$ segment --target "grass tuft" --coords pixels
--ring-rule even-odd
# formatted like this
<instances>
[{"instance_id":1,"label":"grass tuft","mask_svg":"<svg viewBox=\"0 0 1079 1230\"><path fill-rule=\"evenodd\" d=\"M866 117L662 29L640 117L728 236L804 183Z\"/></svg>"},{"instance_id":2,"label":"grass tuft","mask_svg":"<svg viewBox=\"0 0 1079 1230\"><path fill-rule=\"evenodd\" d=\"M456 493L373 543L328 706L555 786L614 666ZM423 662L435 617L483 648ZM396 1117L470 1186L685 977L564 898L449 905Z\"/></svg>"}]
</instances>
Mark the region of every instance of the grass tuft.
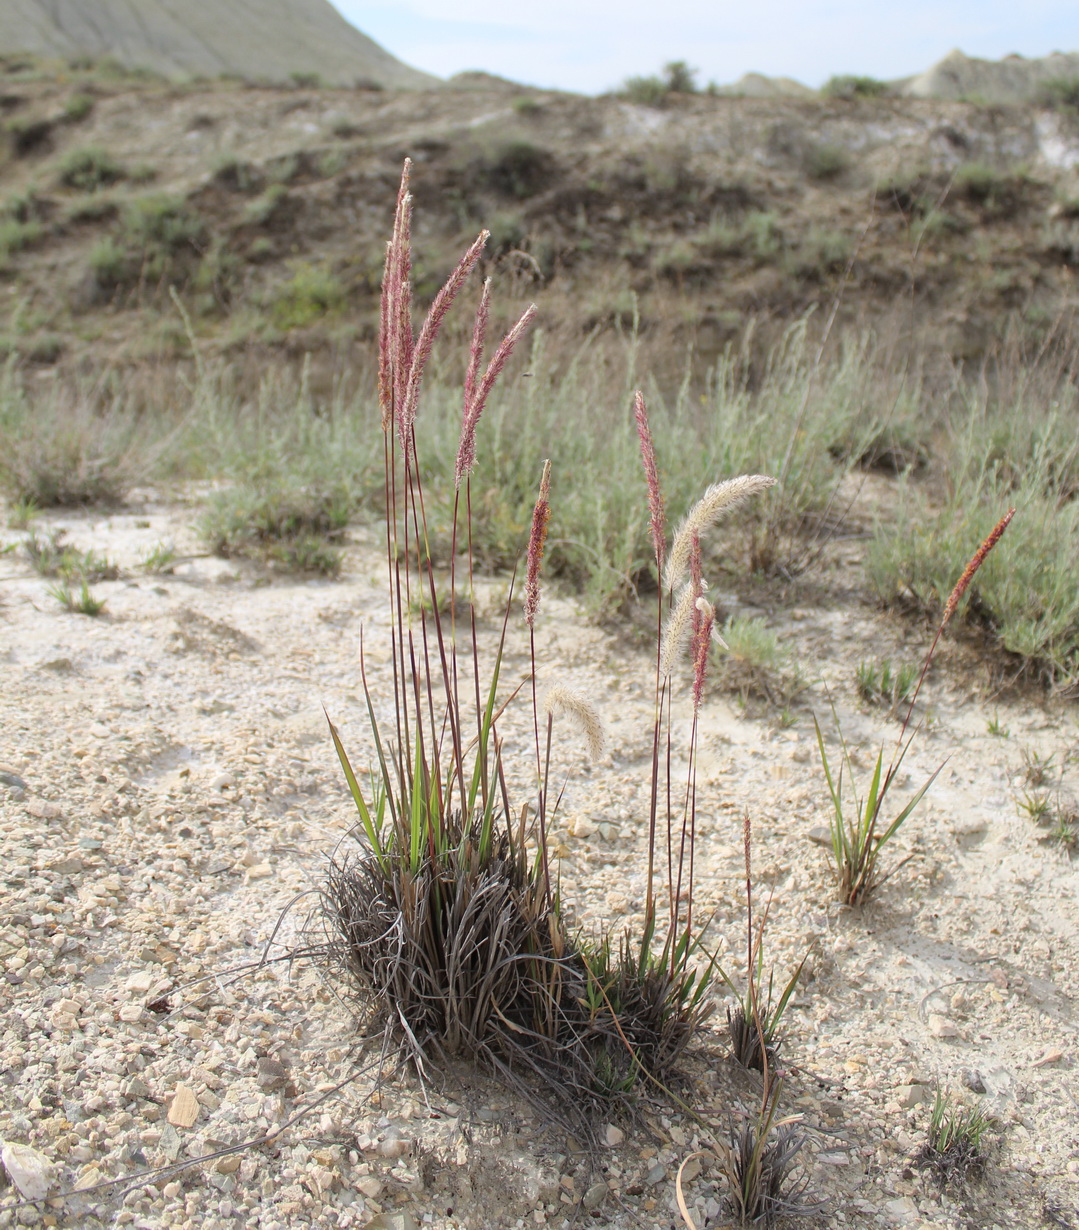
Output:
<instances>
[{"instance_id":1,"label":"grass tuft","mask_svg":"<svg viewBox=\"0 0 1079 1230\"><path fill-rule=\"evenodd\" d=\"M942 1185L962 1181L983 1171L988 1157L988 1137L993 1127L993 1120L980 1106L964 1107L938 1090L932 1107L927 1140L917 1155L917 1164L931 1171Z\"/></svg>"}]
</instances>

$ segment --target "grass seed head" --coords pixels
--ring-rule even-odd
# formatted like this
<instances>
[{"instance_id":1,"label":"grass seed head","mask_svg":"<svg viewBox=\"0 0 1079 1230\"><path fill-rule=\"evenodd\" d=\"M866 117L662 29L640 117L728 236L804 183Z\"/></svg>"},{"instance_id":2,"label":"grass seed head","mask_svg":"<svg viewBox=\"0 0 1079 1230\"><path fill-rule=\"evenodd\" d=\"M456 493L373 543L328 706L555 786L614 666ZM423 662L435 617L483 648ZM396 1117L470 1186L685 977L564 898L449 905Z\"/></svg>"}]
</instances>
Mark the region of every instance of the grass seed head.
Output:
<instances>
[{"instance_id":1,"label":"grass seed head","mask_svg":"<svg viewBox=\"0 0 1079 1230\"><path fill-rule=\"evenodd\" d=\"M776 484L776 478L763 475L744 475L736 478L713 484L690 511L677 530L667 562L664 578L665 587L672 592L683 579L689 567L694 537L699 537L717 521L720 516L743 502L751 496Z\"/></svg>"},{"instance_id":2,"label":"grass seed head","mask_svg":"<svg viewBox=\"0 0 1079 1230\"><path fill-rule=\"evenodd\" d=\"M547 691L543 703L544 712L551 716L568 715L575 721L584 735L591 759L597 760L602 756L606 741L604 728L597 710L589 700L576 690L560 685L554 685Z\"/></svg>"}]
</instances>

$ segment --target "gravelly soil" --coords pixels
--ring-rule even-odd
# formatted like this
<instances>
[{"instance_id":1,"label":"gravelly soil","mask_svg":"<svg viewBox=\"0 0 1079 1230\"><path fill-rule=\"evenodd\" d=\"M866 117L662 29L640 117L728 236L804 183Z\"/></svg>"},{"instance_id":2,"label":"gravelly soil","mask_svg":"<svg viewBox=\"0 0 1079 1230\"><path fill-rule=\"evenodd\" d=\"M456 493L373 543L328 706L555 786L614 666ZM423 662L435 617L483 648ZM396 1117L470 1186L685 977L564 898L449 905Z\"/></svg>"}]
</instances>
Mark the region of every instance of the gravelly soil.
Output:
<instances>
[{"instance_id":1,"label":"gravelly soil","mask_svg":"<svg viewBox=\"0 0 1079 1230\"><path fill-rule=\"evenodd\" d=\"M386 607L375 540L358 534L339 582L268 578L245 565L197 557L152 576L136 566L156 542L194 553L191 506L146 494L119 513L41 518L121 565L122 578L93 587L108 603L98 619L63 612L17 550L0 559L0 812L4 889L0 934L4 1010L0 1043L0 1138L48 1161L49 1202L18 1205L14 1188L0 1190L0 1224L257 1227L411 1225L371 1218L395 1212L441 1227L681 1225L674 1198L677 1166L711 1140L701 1123L647 1101L637 1122L609 1125L610 1148L591 1159L516 1097L472 1074L398 1076L377 1094L364 1073L315 1106L334 1083L360 1071L354 1019L312 963L274 964L233 976L227 972L257 960L285 905L317 884L325 857L354 819L321 711L324 705L360 757L366 742L357 663L360 626L376 693L384 685ZM931 795L897 840L894 858L914 856L861 913L832 904L825 853L813 837L828 815L809 706L825 717L828 687L863 771L898 725L856 701L854 666L873 655L918 661L924 634L858 602L856 546L834 550L826 586L780 608L760 607L812 682L787 728L715 687L705 702L701 744L700 902L715 914L707 939L737 977L744 912L739 826L747 807L754 821L757 884L775 887L767 950L781 978L808 952L807 977L788 1016L786 1107L808 1127L807 1196L821 1225L961 1227L1079 1225L1079 1084L1076 1080L1079 886L1075 864L1015 807L1037 756L1062 807L1076 794L1076 710L1027 696L986 696L985 673L962 646L948 643L923 695L928 723L906 761L911 791L948 757ZM570 776L557 833L564 894L583 922L638 919L643 897L652 657L629 636L591 627L570 599L548 593L541 620L542 672L588 691L608 724L609 755L594 767L569 735L557 747L557 770ZM996 1117L996 1143L983 1179L945 1191L913 1165L937 1085ZM730 1063L718 1024L687 1065L687 1099L715 1129L754 1099L754 1084ZM65 1198L64 1193L264 1135L310 1105L311 1114L269 1143L176 1173ZM717 1164L707 1151L682 1175L697 1226L729 1225ZM527 669L524 632L511 629L506 683ZM311 897L296 903L279 937L293 943ZM529 730L524 711L503 724L508 749ZM495 578L480 595L494 615L507 589Z\"/></svg>"}]
</instances>

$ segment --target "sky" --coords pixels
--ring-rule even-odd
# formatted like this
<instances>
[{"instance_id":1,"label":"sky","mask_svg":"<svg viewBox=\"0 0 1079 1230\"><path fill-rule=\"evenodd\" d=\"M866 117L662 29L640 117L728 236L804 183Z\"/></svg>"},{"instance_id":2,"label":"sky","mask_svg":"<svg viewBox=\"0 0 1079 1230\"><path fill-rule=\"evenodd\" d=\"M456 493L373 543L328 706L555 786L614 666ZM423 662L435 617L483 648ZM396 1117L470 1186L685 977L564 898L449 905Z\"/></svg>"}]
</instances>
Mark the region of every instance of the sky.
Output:
<instances>
[{"instance_id":1,"label":"sky","mask_svg":"<svg viewBox=\"0 0 1079 1230\"><path fill-rule=\"evenodd\" d=\"M499 4L486 0L380 0L331 0L335 7L362 31L404 62L442 77L476 68L526 84L596 94L617 86L629 76L658 73L665 62L682 59L698 71L700 85L732 83L748 71L791 77L816 88L833 75L853 73L887 80L920 72L957 47L969 55L996 60L1012 52L1035 58L1055 50L1079 52L1079 7L1074 0L917 0L886 4L867 0L583 0L530 0Z\"/></svg>"}]
</instances>

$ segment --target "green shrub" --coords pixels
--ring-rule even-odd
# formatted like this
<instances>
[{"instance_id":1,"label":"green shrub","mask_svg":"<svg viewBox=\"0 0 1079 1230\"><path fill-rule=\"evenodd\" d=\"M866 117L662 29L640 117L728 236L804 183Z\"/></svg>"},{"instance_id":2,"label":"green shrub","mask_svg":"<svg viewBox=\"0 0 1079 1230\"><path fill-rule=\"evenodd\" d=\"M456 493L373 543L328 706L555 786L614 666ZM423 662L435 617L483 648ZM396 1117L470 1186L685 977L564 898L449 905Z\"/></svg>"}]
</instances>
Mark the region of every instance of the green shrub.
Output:
<instances>
[{"instance_id":1,"label":"green shrub","mask_svg":"<svg viewBox=\"0 0 1079 1230\"><path fill-rule=\"evenodd\" d=\"M78 122L86 118L94 108L94 99L91 95L84 93L75 93L66 99L64 105L64 115L70 122Z\"/></svg>"},{"instance_id":2,"label":"green shrub","mask_svg":"<svg viewBox=\"0 0 1079 1230\"><path fill-rule=\"evenodd\" d=\"M1036 99L1042 106L1079 115L1079 75L1068 78L1058 78L1045 82L1038 90Z\"/></svg>"},{"instance_id":3,"label":"green shrub","mask_svg":"<svg viewBox=\"0 0 1079 1230\"><path fill-rule=\"evenodd\" d=\"M890 89L887 83L868 76L848 75L837 75L831 77L820 90L825 97L847 99L880 97L888 94Z\"/></svg>"},{"instance_id":4,"label":"green shrub","mask_svg":"<svg viewBox=\"0 0 1079 1230\"><path fill-rule=\"evenodd\" d=\"M658 106L668 101L672 94L697 94L696 70L691 69L685 61L669 61L664 67L662 76L635 76L627 78L618 92L619 96L642 105Z\"/></svg>"},{"instance_id":5,"label":"green shrub","mask_svg":"<svg viewBox=\"0 0 1079 1230\"><path fill-rule=\"evenodd\" d=\"M836 179L850 167L850 155L844 147L831 144L818 144L810 147L806 152L803 163L806 174L812 179L819 181L828 181Z\"/></svg>"},{"instance_id":6,"label":"green shrub","mask_svg":"<svg viewBox=\"0 0 1079 1230\"><path fill-rule=\"evenodd\" d=\"M81 192L93 192L126 178L127 171L100 147L85 147L70 151L61 161L58 170L58 179L61 185Z\"/></svg>"},{"instance_id":7,"label":"green shrub","mask_svg":"<svg viewBox=\"0 0 1079 1230\"><path fill-rule=\"evenodd\" d=\"M276 326L283 330L306 327L324 316L340 310L346 302L345 288L339 278L326 267L304 263L295 267L292 276L275 291L272 300L272 317Z\"/></svg>"},{"instance_id":8,"label":"green shrub","mask_svg":"<svg viewBox=\"0 0 1079 1230\"><path fill-rule=\"evenodd\" d=\"M0 219L0 265L10 256L39 241L45 232L41 223L35 220L27 221L19 221L12 219Z\"/></svg>"},{"instance_id":9,"label":"green shrub","mask_svg":"<svg viewBox=\"0 0 1079 1230\"><path fill-rule=\"evenodd\" d=\"M520 200L536 195L553 184L557 170L556 160L549 151L524 140L511 140L497 147L493 152L474 161L470 169L476 184L500 195Z\"/></svg>"}]
</instances>

